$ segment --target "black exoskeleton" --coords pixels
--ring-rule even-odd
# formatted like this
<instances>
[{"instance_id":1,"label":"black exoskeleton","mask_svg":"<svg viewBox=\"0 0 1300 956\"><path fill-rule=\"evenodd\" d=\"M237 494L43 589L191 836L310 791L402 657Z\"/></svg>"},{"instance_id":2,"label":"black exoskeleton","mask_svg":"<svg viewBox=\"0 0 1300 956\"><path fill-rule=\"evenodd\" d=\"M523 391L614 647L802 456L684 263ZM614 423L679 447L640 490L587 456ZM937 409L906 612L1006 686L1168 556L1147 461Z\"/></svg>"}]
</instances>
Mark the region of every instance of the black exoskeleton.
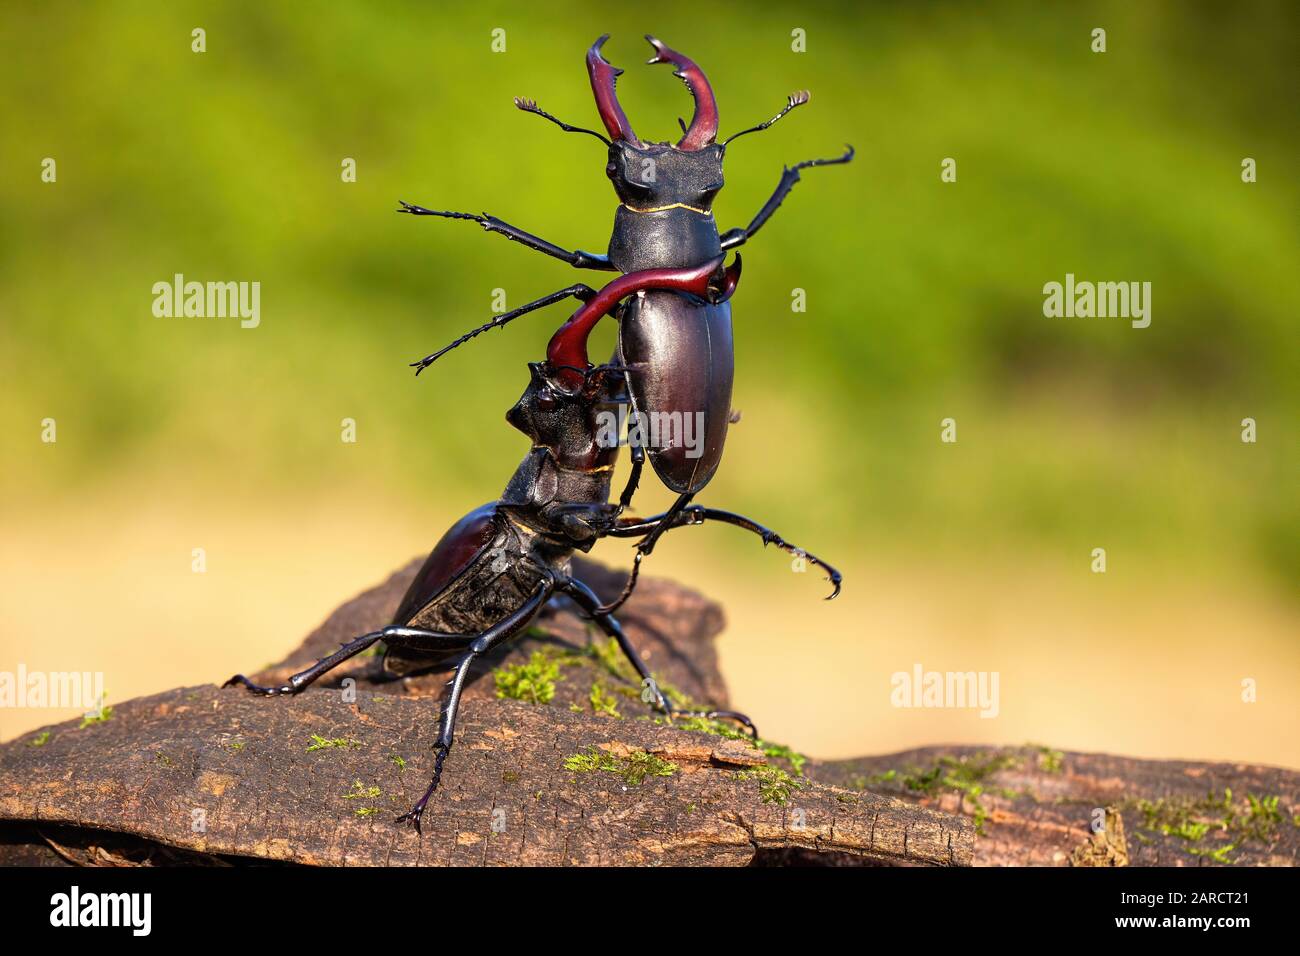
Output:
<instances>
[{"instance_id":1,"label":"black exoskeleton","mask_svg":"<svg viewBox=\"0 0 1300 956\"><path fill-rule=\"evenodd\" d=\"M711 206L724 184L723 164L728 144L741 136L767 129L792 110L810 101L807 91L794 92L775 116L718 142L719 113L712 87L699 65L648 34L654 54L648 63L672 65L694 100L694 115L676 143L645 141L636 134L618 99L614 84L622 71L605 60L601 50L609 35L600 37L587 52L586 65L598 112L607 135L560 121L530 99L515 98L516 107L549 120L565 131L591 135L607 145L607 172L619 200L606 254L568 250L491 215L434 210L401 201L400 213L476 221L482 228L581 269L615 271L626 275L687 269L710 262L743 245L759 231L798 182L801 169L848 163L855 155L851 146L839 157L803 161L784 169L776 189L748 225L719 232ZM670 287L650 287L619 305L619 362L628 369L627 383L634 419L665 414L700 416L704 438L702 455L689 455L679 446L650 446L647 453L657 475L678 496L669 513L680 513L713 477L720 463L730 420L734 361L730 304L695 301ZM415 363L418 373L458 344L522 315L571 296L588 301L597 291L579 282L506 313ZM647 449L632 446L633 471L618 500L621 510L628 507L637 486ZM637 546L637 569L665 528L648 533ZM547 352L552 364L563 364L564 339L558 332ZM612 611L627 598L635 582L635 571L621 597L607 607Z\"/></svg>"},{"instance_id":2,"label":"black exoskeleton","mask_svg":"<svg viewBox=\"0 0 1300 956\"><path fill-rule=\"evenodd\" d=\"M275 688L259 686L240 674L225 682L268 696L297 694L342 662L383 641L383 668L391 675L403 676L452 664L454 670L440 718L431 783L422 798L400 819L419 829L425 807L437 787L452 744L457 711L471 662L521 634L549 599L565 595L607 635L615 639L653 696L653 706L668 717L695 716L734 719L757 735L750 719L733 711L682 711L667 701L616 619L602 608L594 591L571 574L570 559L574 551L587 551L602 537L640 538L659 529L719 521L739 526L825 570L838 591L841 576L835 569L745 517L697 505L644 519L621 518L609 498L618 444L599 442L598 414L627 402L624 368L612 366L573 368L532 362L528 387L505 417L533 443L499 500L472 511L445 533L417 573L390 625L357 638Z\"/></svg>"}]
</instances>

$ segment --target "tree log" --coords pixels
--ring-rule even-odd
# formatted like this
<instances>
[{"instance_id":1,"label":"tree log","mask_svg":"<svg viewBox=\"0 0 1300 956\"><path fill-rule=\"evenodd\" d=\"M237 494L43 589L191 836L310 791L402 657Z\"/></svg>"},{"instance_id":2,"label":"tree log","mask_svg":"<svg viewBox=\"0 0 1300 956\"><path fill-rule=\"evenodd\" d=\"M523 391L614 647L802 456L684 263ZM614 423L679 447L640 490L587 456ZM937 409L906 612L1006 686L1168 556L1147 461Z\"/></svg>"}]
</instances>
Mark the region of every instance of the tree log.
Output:
<instances>
[{"instance_id":1,"label":"tree log","mask_svg":"<svg viewBox=\"0 0 1300 956\"><path fill-rule=\"evenodd\" d=\"M1300 854L1300 773L1248 765L1143 760L1031 746L1003 748L937 747L845 761L813 761L772 743L751 744L723 726L664 722L649 711L630 669L568 605L554 601L522 640L485 659L471 679L442 785L426 813L423 837L392 821L418 798L427 781L445 673L378 682L375 658L353 660L295 698L266 699L212 685L179 689L117 705L106 721L61 723L0 746L0 863L125 865L164 864L452 865L645 864L768 865L1295 865ZM712 641L724 625L720 607L668 581L645 578L619 617L663 687L699 704L728 705ZM274 683L389 619L419 563L343 605L288 658L254 676L260 683ZM618 592L623 577L586 562L574 562L605 599Z\"/></svg>"},{"instance_id":2,"label":"tree log","mask_svg":"<svg viewBox=\"0 0 1300 956\"><path fill-rule=\"evenodd\" d=\"M974 837L970 819L885 795L823 783L800 774L801 756L773 745L755 746L719 725L670 726L653 717L629 668L567 606L548 607L525 638L485 660L470 680L441 787L425 813L422 837L392 821L415 801L427 783L445 673L386 683L376 680L376 658L353 660L296 697L267 699L212 685L178 689L116 705L104 721L59 724L0 746L0 862L107 864L280 862L313 865L747 864L808 858L916 865L966 865L972 861ZM665 581L644 579L620 618L664 688L700 703L727 704L712 642L723 624L721 609L701 596ZM254 676L261 683L278 682L350 638L386 624L419 563L415 561L384 583L342 606L287 659ZM606 598L618 592L622 577L587 563L578 572Z\"/></svg>"}]
</instances>

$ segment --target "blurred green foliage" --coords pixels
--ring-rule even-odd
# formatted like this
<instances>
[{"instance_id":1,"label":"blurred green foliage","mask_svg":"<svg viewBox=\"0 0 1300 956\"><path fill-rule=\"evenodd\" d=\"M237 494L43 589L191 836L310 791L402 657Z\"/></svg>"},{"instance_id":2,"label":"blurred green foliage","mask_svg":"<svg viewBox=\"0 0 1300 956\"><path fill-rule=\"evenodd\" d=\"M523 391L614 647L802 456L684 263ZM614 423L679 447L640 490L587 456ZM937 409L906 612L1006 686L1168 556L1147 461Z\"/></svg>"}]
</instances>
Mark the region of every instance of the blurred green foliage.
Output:
<instances>
[{"instance_id":1,"label":"blurred green foliage","mask_svg":"<svg viewBox=\"0 0 1300 956\"><path fill-rule=\"evenodd\" d=\"M6 508L157 468L220 487L234 500L363 481L404 501L436 498L453 512L496 495L525 446L501 418L568 307L555 307L461 348L416 380L405 365L488 318L494 288L514 306L577 280L572 269L464 223L394 216L396 200L497 215L569 248L602 249L614 214L601 145L514 110L510 97L524 94L573 124L598 125L582 59L593 38L610 31L607 57L627 69L618 92L637 130L654 139L671 137L690 100L665 67L645 67L647 31L694 57L713 80L725 134L771 116L793 89L812 89L811 105L730 149L719 226L743 225L775 186L782 164L858 147L853 165L812 170L750 247L736 307L738 424L708 502L752 513L830 553L857 540L906 539L926 548L1026 541L1078 555L1101 541L1188 561L1300 573L1295 473L1297 258L1296 8L1292 3L910 4L526 4L7 2L0 37L0 399ZM1154 321L1143 331L1115 319L1045 319L1041 286L1070 272L1082 279L1151 281ZM244 331L232 320L154 318L151 286L181 271L188 279L260 281L262 326ZM60 422L57 461L34 440L45 416ZM358 421L359 445L338 441L343 417ZM959 443L939 443L939 421L957 419ZM1259 444L1238 440L1243 417L1258 419ZM940 183L940 159L957 158L958 183ZM41 158L58 160L57 184L40 182ZM1090 52L1090 30L1107 28L1108 52ZM1242 184L1240 161L1257 159L1259 183ZM357 159L358 182L341 182L342 158ZM192 28L207 30L207 52L191 53ZM790 311L794 287L807 290L807 313ZM791 52L792 29L806 30L807 53ZM506 30L506 53L490 49L496 27Z\"/></svg>"}]
</instances>

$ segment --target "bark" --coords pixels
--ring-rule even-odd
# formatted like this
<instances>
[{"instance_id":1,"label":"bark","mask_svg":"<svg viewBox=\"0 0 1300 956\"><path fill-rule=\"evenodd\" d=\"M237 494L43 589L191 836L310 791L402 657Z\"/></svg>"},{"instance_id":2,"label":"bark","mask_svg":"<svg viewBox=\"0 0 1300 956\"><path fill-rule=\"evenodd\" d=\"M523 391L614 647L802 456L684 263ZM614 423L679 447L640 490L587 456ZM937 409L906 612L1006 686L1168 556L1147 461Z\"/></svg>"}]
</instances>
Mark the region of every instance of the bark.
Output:
<instances>
[{"instance_id":1,"label":"bark","mask_svg":"<svg viewBox=\"0 0 1300 956\"><path fill-rule=\"evenodd\" d=\"M441 787L426 812L423 837L392 821L418 798L427 782L444 674L377 683L375 658L353 661L295 698L266 699L210 685L178 689L116 705L109 719L83 727L75 720L0 746L0 862L101 864L281 862L314 865L747 864L789 851L890 863L964 866L972 860L973 834L970 820L884 795L848 790L802 777L786 759L727 736L654 721L627 670L568 608L548 608L526 638L485 662L468 689ZM620 618L663 685L701 703L727 703L712 644L723 623L721 609L699 595L667 582L646 579ZM417 566L414 562L384 584L343 605L285 661L254 677L263 684L278 681L352 637L386 623ZM554 697L544 704L498 698L495 675L532 660L555 665ZM608 598L622 579L590 564L579 572Z\"/></svg>"},{"instance_id":2,"label":"bark","mask_svg":"<svg viewBox=\"0 0 1300 956\"><path fill-rule=\"evenodd\" d=\"M803 761L789 750L654 720L628 670L572 609L549 606L526 637L483 663L469 686L443 783L426 813L423 837L392 821L424 791L445 673L378 683L375 658L353 660L296 698L264 699L211 685L178 689L118 705L103 723L63 723L0 746L0 863L120 865L195 864L419 865L690 864L723 865L1294 865L1300 852L1300 774L1281 769L1060 752L1033 746L1010 748L934 747L850 761ZM724 624L718 605L670 582L647 578L619 617L661 683L698 703L728 704L712 642ZM417 566L417 561L340 608L283 662L255 676L262 683L278 682L352 637L386 623ZM554 667L554 694L546 703L499 698L496 678L532 661ZM618 592L622 577L585 562L577 572L607 598Z\"/></svg>"}]
</instances>

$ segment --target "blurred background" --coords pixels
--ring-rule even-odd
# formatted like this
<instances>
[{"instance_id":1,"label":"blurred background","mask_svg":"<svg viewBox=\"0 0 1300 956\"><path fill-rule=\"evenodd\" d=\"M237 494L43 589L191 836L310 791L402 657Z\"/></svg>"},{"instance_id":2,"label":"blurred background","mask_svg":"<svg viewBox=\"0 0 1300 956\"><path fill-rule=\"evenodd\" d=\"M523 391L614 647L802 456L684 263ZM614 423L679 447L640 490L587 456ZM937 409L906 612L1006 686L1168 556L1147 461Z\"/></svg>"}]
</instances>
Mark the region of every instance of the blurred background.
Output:
<instances>
[{"instance_id":1,"label":"blurred background","mask_svg":"<svg viewBox=\"0 0 1300 956\"><path fill-rule=\"evenodd\" d=\"M772 737L822 758L945 742L990 742L1300 766L1300 505L1296 496L1297 12L1291 3L586 4L14 2L5 3L0 41L0 582L0 670L103 671L110 701L223 678L279 658L336 605L427 549L465 511L497 496L528 444L502 420L569 305L550 308L452 353L417 380L406 364L491 317L494 289L513 307L585 277L470 223L394 216L397 201L496 215L568 248L604 250L615 209L601 145L513 109L518 94L571 123L599 127L582 57L604 31L622 102L642 137L672 140L691 100L665 67L646 67L648 31L695 59L713 81L725 135L770 117L793 89L812 90L810 105L729 149L718 226L745 225L775 187L783 164L858 148L852 165L811 170L745 253L745 278L735 299L738 424L703 503L749 514L842 568L845 593L826 604L824 582L735 529L704 527L667 536L646 568L709 593L729 615L720 653L734 702ZM890 675L923 668L1000 672L1001 714L891 708ZM1152 282L1152 321L1044 318L1042 286L1071 272L1079 279ZM154 317L152 285L179 272L188 279L261 282L261 322ZM0 709L0 739L73 715L65 711ZM647 514L671 499L648 480L637 504ZM605 542L595 556L626 567L627 543ZM615 325L606 322L592 355L612 347ZM939 181L944 157L957 159L957 183ZM940 442L942 419L956 419L958 442ZM1258 183L1241 182L1244 157L1258 162ZM1240 440L1245 417L1257 420L1258 442ZM1258 702L1242 703L1242 680L1257 681ZM356 420L356 443L341 442L342 419ZM1091 52L1095 27L1107 30L1107 52ZM206 30L206 53L191 52L193 28ZM57 182L41 181L44 158L57 160ZM57 421L57 443L40 440L45 418ZM791 312L794 288L806 290L807 312ZM1091 571L1097 547L1107 549L1107 573ZM193 549L205 550L207 572L192 573Z\"/></svg>"}]
</instances>

